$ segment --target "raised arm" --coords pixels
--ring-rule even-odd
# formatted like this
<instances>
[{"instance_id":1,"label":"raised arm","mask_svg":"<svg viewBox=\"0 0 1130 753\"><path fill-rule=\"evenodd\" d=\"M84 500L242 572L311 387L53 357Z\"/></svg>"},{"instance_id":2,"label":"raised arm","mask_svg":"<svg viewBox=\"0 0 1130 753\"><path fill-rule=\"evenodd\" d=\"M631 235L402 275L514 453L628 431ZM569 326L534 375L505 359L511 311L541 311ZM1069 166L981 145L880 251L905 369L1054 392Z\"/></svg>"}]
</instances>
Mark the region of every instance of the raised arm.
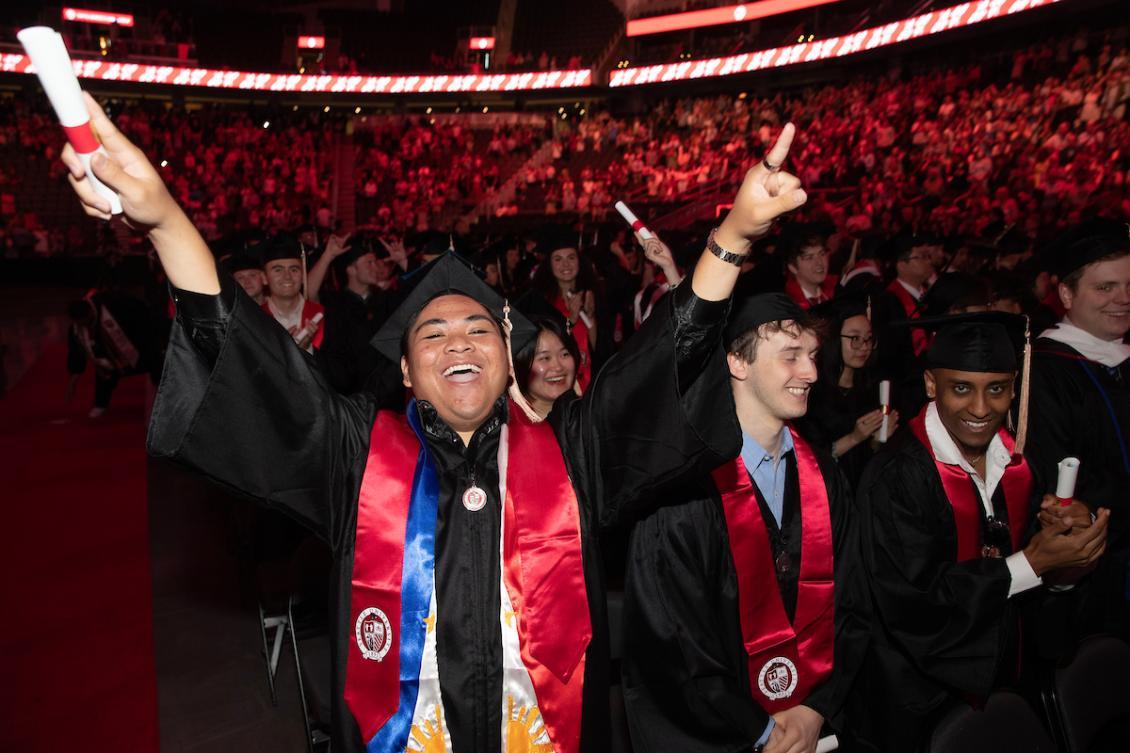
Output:
<instances>
[{"instance_id":1,"label":"raised arm","mask_svg":"<svg viewBox=\"0 0 1130 753\"><path fill-rule=\"evenodd\" d=\"M142 152L119 131L92 97L84 93L93 126L109 156L96 155L91 165L96 177L120 195L125 221L132 227L148 234L171 284L182 290L212 295L220 293L220 285L213 257L205 241L173 198L154 167ZM68 178L88 215L105 220L111 219L109 202L95 192L73 148L67 143L60 156L69 171Z\"/></svg>"}]
</instances>

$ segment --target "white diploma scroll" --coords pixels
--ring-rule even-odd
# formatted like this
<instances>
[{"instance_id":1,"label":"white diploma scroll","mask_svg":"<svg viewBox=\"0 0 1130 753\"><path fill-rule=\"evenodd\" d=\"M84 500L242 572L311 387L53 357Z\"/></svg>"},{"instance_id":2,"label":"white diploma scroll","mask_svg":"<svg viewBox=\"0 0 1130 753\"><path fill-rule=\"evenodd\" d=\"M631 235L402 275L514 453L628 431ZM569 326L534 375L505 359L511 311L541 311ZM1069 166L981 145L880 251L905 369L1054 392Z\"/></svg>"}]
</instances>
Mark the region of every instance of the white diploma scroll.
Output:
<instances>
[{"instance_id":1,"label":"white diploma scroll","mask_svg":"<svg viewBox=\"0 0 1130 753\"><path fill-rule=\"evenodd\" d=\"M1058 471L1055 495L1060 501L1061 505L1069 505L1073 499L1080 463L1079 459L1072 457L1066 457L1058 463Z\"/></svg>"},{"instance_id":2,"label":"white diploma scroll","mask_svg":"<svg viewBox=\"0 0 1130 753\"><path fill-rule=\"evenodd\" d=\"M82 164L87 177L96 192L110 203L112 214L120 214L122 210L119 196L94 175L90 163L94 153L106 154L90 126L90 118L73 65L61 36L49 27L38 26L21 29L16 35L34 65L37 75L68 138Z\"/></svg>"},{"instance_id":3,"label":"white diploma scroll","mask_svg":"<svg viewBox=\"0 0 1130 753\"><path fill-rule=\"evenodd\" d=\"M879 441L885 443L888 439L890 404L890 380L881 380L879 386L879 396L882 413L882 420L879 432Z\"/></svg>"},{"instance_id":4,"label":"white diploma scroll","mask_svg":"<svg viewBox=\"0 0 1130 753\"><path fill-rule=\"evenodd\" d=\"M304 339L316 333L317 328L324 317L323 312L318 312L308 321L306 325L302 328L293 336L296 343L300 343Z\"/></svg>"},{"instance_id":5,"label":"white diploma scroll","mask_svg":"<svg viewBox=\"0 0 1130 753\"><path fill-rule=\"evenodd\" d=\"M649 240L655 237L654 235L642 222L623 201L617 201L614 206L618 212L631 227L634 231L638 232L641 238L645 240Z\"/></svg>"},{"instance_id":6,"label":"white diploma scroll","mask_svg":"<svg viewBox=\"0 0 1130 753\"><path fill-rule=\"evenodd\" d=\"M815 750L816 753L830 753L838 749L838 739L836 735L829 735L818 740Z\"/></svg>"}]
</instances>

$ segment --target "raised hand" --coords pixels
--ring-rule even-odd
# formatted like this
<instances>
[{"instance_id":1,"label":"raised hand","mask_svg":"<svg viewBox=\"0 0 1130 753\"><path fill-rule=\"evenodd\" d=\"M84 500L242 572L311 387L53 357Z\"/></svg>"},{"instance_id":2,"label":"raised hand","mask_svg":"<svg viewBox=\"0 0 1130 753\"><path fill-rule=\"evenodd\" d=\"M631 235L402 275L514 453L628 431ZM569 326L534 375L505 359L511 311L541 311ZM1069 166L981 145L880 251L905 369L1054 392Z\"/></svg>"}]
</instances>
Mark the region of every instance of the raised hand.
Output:
<instances>
[{"instance_id":1,"label":"raised hand","mask_svg":"<svg viewBox=\"0 0 1130 753\"><path fill-rule=\"evenodd\" d=\"M220 290L214 259L204 240L172 197L156 170L142 152L116 128L93 98L84 93L92 124L109 157L96 155L90 164L94 174L106 185L118 193L122 204L124 221L133 228L147 232L171 284L183 290L214 295ZM109 202L95 192L70 144L62 150L61 159L69 172L68 178L87 215L105 220L111 219Z\"/></svg>"},{"instance_id":2,"label":"raised hand","mask_svg":"<svg viewBox=\"0 0 1130 753\"><path fill-rule=\"evenodd\" d=\"M156 170L141 150L134 145L117 129L94 99L84 92L93 127L109 157L94 155L91 165L96 177L121 196L124 218L131 227L146 231L167 221L181 212ZM69 143L62 150L61 159L69 172L68 179L82 203L84 211L91 216L106 220L111 219L109 202L95 192L73 148Z\"/></svg>"},{"instance_id":3,"label":"raised hand","mask_svg":"<svg viewBox=\"0 0 1130 753\"><path fill-rule=\"evenodd\" d=\"M716 242L726 250L735 253L745 253L749 251L753 240L766 234L774 221L784 214L804 204L808 197L801 187L800 179L781 169L787 158L795 133L795 126L790 122L784 128L766 157L747 172L730 211L717 232Z\"/></svg>"}]
</instances>

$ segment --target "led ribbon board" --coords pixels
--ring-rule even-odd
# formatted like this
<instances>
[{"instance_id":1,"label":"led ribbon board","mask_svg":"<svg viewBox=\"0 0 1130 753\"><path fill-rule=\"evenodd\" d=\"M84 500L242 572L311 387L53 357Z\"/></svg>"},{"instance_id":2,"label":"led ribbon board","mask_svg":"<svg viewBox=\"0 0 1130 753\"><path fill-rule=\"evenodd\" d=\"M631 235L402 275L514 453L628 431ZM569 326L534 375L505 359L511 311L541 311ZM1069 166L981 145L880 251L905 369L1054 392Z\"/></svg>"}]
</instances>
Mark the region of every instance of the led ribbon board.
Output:
<instances>
[{"instance_id":1,"label":"led ribbon board","mask_svg":"<svg viewBox=\"0 0 1130 753\"><path fill-rule=\"evenodd\" d=\"M666 32L749 21L836 2L841 0L763 0L762 2L748 3L652 17L627 21L626 36L633 37Z\"/></svg>"},{"instance_id":2,"label":"led ribbon board","mask_svg":"<svg viewBox=\"0 0 1130 753\"><path fill-rule=\"evenodd\" d=\"M307 75L262 73L151 65L95 60L74 60L75 73L81 79L273 92L354 94L470 93L579 88L592 86L592 70L563 70L493 75L419 75L393 76L371 75ZM0 73L35 73L30 59L24 54L0 54Z\"/></svg>"},{"instance_id":3,"label":"led ribbon board","mask_svg":"<svg viewBox=\"0 0 1130 753\"><path fill-rule=\"evenodd\" d=\"M134 26L134 18L133 14L65 7L62 10L62 19L69 22L86 23L130 27Z\"/></svg>"},{"instance_id":4,"label":"led ribbon board","mask_svg":"<svg viewBox=\"0 0 1130 753\"><path fill-rule=\"evenodd\" d=\"M612 72L609 87L619 87L732 75L795 64L837 58L976 24L1059 2L1063 0L980 0L927 13L900 21L838 37L720 58L704 59L618 70Z\"/></svg>"}]
</instances>

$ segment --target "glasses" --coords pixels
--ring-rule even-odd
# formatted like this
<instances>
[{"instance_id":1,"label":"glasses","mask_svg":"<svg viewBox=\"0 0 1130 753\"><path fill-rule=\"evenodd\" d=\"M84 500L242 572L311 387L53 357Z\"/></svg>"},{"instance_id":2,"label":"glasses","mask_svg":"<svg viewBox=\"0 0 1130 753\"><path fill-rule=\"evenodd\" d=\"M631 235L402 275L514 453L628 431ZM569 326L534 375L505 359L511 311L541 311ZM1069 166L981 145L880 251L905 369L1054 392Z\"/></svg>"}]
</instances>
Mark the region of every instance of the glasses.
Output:
<instances>
[{"instance_id":1,"label":"glasses","mask_svg":"<svg viewBox=\"0 0 1130 753\"><path fill-rule=\"evenodd\" d=\"M876 345L876 339L872 336L850 335L840 335L842 339L849 341L850 347L857 350L873 349Z\"/></svg>"}]
</instances>

